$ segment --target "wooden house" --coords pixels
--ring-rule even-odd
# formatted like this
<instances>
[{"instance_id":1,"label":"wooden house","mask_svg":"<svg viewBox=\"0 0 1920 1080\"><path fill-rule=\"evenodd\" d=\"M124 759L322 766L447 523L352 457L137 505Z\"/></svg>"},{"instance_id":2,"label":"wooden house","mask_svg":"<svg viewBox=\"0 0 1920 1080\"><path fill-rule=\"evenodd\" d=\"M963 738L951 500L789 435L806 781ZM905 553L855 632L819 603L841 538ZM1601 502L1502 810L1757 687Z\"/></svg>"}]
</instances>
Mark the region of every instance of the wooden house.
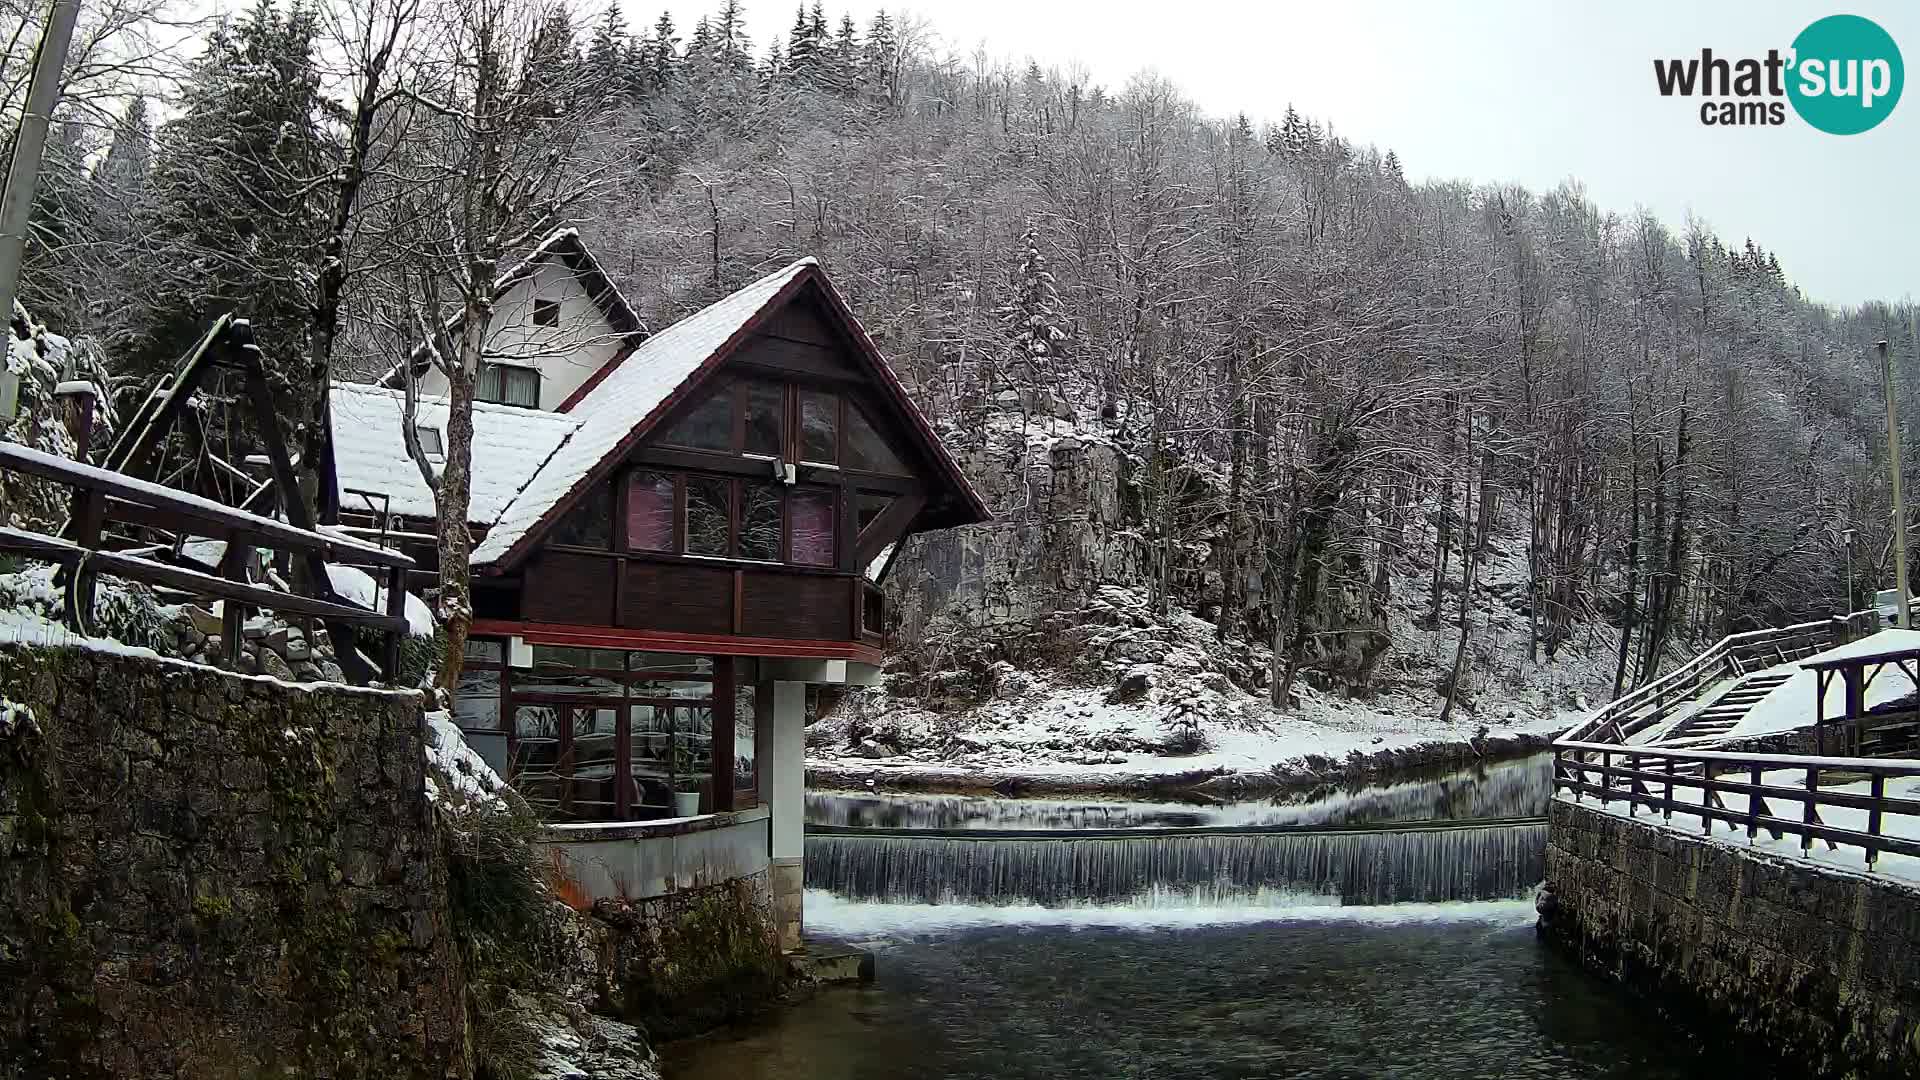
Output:
<instances>
[{"instance_id":1,"label":"wooden house","mask_svg":"<svg viewBox=\"0 0 1920 1080\"><path fill-rule=\"evenodd\" d=\"M658 332L649 335L573 233L558 233L504 279L475 412L472 512L475 624L455 717L472 742L546 815L606 839L611 823L651 821L681 831L690 817L769 822L770 861L791 879L796 933L803 711L807 684L871 682L881 660L887 616L879 585L900 542L917 532L985 521L988 512L845 302L813 259L799 260ZM403 370L378 385L335 385L332 395L331 511L340 521L395 538L430 566L434 498L405 449L401 421ZM423 401L415 417L423 450L444 450L444 379L424 352L413 359Z\"/></svg>"}]
</instances>

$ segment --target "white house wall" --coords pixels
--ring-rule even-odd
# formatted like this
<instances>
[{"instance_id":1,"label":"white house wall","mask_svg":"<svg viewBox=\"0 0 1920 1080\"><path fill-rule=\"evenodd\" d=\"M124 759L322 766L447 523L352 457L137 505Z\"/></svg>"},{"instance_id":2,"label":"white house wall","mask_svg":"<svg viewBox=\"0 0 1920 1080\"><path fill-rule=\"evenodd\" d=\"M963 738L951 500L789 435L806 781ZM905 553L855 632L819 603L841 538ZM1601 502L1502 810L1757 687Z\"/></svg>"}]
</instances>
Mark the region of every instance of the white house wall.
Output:
<instances>
[{"instance_id":1,"label":"white house wall","mask_svg":"<svg viewBox=\"0 0 1920 1080\"><path fill-rule=\"evenodd\" d=\"M541 374L538 408L554 411L619 351L622 340L565 262L550 258L505 294L496 305L493 326L486 346L489 361L537 368ZM558 299L561 305L559 321L556 327L536 327L531 319L535 299ZM420 379L422 394L444 396L450 391L446 376L435 368Z\"/></svg>"}]
</instances>

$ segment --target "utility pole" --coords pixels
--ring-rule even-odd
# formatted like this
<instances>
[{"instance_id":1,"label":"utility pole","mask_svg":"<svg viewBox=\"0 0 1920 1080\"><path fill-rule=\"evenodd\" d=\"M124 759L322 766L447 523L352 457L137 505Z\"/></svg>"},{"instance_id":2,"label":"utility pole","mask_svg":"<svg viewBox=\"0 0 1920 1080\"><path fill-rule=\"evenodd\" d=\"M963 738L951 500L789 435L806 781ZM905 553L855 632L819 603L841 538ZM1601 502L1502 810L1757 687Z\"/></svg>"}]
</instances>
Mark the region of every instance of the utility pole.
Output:
<instances>
[{"instance_id":1,"label":"utility pole","mask_svg":"<svg viewBox=\"0 0 1920 1080\"><path fill-rule=\"evenodd\" d=\"M79 0L53 0L47 23L33 58L31 80L7 171L4 193L0 195L0 314L10 325L29 224L29 219L50 118L59 101L61 77L79 9Z\"/></svg>"},{"instance_id":2,"label":"utility pole","mask_svg":"<svg viewBox=\"0 0 1920 1080\"><path fill-rule=\"evenodd\" d=\"M1901 455L1889 342L1883 339L1874 344L1881 362L1887 417L1889 464L1894 524L1895 586L1898 605L1898 627L1911 628L1910 596L1907 572L1907 526L1902 489Z\"/></svg>"}]
</instances>

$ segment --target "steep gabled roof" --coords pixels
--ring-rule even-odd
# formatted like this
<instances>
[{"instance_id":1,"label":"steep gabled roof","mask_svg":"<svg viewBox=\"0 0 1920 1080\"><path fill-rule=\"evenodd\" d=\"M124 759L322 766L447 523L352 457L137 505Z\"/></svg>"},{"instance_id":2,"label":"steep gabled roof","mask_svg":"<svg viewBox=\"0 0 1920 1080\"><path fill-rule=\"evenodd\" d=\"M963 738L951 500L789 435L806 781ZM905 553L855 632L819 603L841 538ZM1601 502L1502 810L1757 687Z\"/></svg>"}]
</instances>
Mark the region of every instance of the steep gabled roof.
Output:
<instances>
[{"instance_id":1,"label":"steep gabled roof","mask_svg":"<svg viewBox=\"0 0 1920 1080\"><path fill-rule=\"evenodd\" d=\"M437 514L435 499L406 450L402 423L403 391L353 383L337 383L329 387L335 475L342 507L349 510L381 509L381 503L369 507L364 499L347 493L349 489L386 494L385 510L394 514L431 519ZM491 525L542 465L581 423L577 417L503 405L475 402L469 523ZM417 404L416 423L445 431L449 405L445 398L423 396Z\"/></svg>"},{"instance_id":2,"label":"steep gabled roof","mask_svg":"<svg viewBox=\"0 0 1920 1080\"><path fill-rule=\"evenodd\" d=\"M531 276L541 263L556 257L566 264L612 328L625 339L624 348L629 351L645 339L647 329L581 239L577 229L568 227L555 231L530 250L522 260L499 277L493 297L496 302L503 299L513 288ZM433 352L432 342L422 342L414 347L408 358L417 376L426 370ZM401 366L397 363L377 381L382 387L403 386ZM443 327L449 336L459 329L459 315L454 315Z\"/></svg>"},{"instance_id":3,"label":"steep gabled roof","mask_svg":"<svg viewBox=\"0 0 1920 1080\"><path fill-rule=\"evenodd\" d=\"M513 500L472 555L474 566L510 567L528 552L533 542L587 490L605 477L661 419L705 381L771 314L811 285L823 302L823 308L853 343L886 398L906 420L917 448L948 483L953 496L935 524L948 525L986 521L991 515L850 310L813 259L807 257L765 277L653 335L629 353L610 362L578 396L569 414L581 424Z\"/></svg>"}]
</instances>

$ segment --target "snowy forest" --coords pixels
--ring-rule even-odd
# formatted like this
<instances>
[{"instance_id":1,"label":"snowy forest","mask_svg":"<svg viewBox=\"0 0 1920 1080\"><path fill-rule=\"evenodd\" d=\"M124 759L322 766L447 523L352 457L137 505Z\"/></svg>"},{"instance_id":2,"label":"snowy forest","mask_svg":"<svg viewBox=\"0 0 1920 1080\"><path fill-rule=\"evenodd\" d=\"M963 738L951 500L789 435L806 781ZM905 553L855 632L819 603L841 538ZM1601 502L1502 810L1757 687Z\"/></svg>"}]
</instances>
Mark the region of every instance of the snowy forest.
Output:
<instances>
[{"instance_id":1,"label":"snowy forest","mask_svg":"<svg viewBox=\"0 0 1920 1080\"><path fill-rule=\"evenodd\" d=\"M113 0L84 9L35 209L21 302L46 327L91 346L121 403L135 401L223 311L251 318L302 441L317 433L327 378L373 378L426 338L451 357L479 349L497 276L542 235L571 224L655 329L800 256L816 255L989 499L996 522L924 544L894 572L900 650L926 666L1048 663L1048 619L1104 589L1125 589L1152 618L1203 619L1240 687L1286 705L1297 681L1364 696L1409 627L1445 644L1422 677L1446 707L1478 663L1492 595L1520 620L1525 664L1550 664L1571 641L1600 652L1614 693L1722 634L1854 609L1891 575L1879 341L1889 341L1906 416L1920 415L1911 306L1835 309L1803 297L1766 243L1591 202L1575 180L1541 193L1497 182L1411 182L1418 166L1285 106L1285 84L1238 116L1207 116L1152 73L1107 87L1070 68L950 45L936 26L900 13L831 13L812 0L773 41L748 41L734 0L692 24L508 0L260 0L243 14L186 29L164 0ZM14 2L0 72L0 111L17 118L40 15ZM442 499L465 499L456 421ZM441 564L464 567L464 528Z\"/></svg>"}]
</instances>

